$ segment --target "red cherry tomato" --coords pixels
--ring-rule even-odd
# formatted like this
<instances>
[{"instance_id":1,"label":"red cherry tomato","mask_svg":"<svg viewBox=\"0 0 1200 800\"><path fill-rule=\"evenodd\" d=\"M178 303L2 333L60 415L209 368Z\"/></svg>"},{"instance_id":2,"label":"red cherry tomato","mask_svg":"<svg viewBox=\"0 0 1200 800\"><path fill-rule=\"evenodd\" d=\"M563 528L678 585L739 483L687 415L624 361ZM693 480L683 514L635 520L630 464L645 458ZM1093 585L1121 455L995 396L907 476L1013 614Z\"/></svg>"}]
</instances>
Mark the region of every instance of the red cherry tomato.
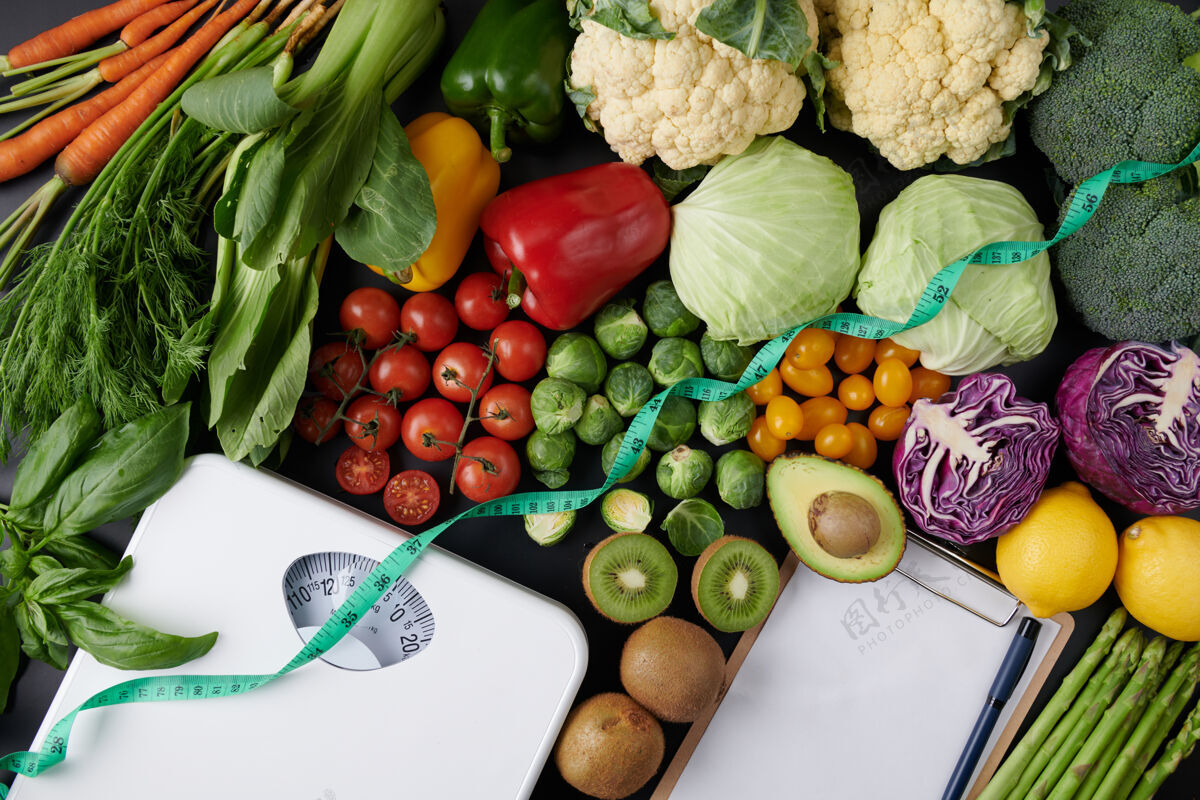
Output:
<instances>
[{"instance_id":1,"label":"red cherry tomato","mask_svg":"<svg viewBox=\"0 0 1200 800\"><path fill-rule=\"evenodd\" d=\"M477 272L468 275L461 281L455 293L454 306L460 320L469 327L476 330L488 330L497 326L507 318L510 310L506 302L507 296L501 276L493 272Z\"/></svg>"},{"instance_id":2,"label":"red cherry tomato","mask_svg":"<svg viewBox=\"0 0 1200 800\"><path fill-rule=\"evenodd\" d=\"M531 393L519 384L498 384L483 395L479 408L482 426L490 434L507 441L514 441L529 435L534 427L530 404L531 400Z\"/></svg>"},{"instance_id":3,"label":"red cherry tomato","mask_svg":"<svg viewBox=\"0 0 1200 800\"><path fill-rule=\"evenodd\" d=\"M389 343L401 325L401 309L396 300L385 290L373 287L363 287L350 292L340 305L339 318L343 331L349 332L356 330L362 331L362 346L368 349L378 349Z\"/></svg>"},{"instance_id":4,"label":"red cherry tomato","mask_svg":"<svg viewBox=\"0 0 1200 800\"><path fill-rule=\"evenodd\" d=\"M434 361L432 372L433 383L438 392L448 399L457 402L466 403L470 401L472 390L477 389L482 394L490 388L494 374L488 370L488 357L480 347L474 344L465 342L455 342L442 350Z\"/></svg>"},{"instance_id":5,"label":"red cherry tomato","mask_svg":"<svg viewBox=\"0 0 1200 800\"><path fill-rule=\"evenodd\" d=\"M329 441L342 432L343 424L340 419L335 419L339 405L324 397L306 397L301 399L293 418L293 425L298 435L307 442L319 444Z\"/></svg>"},{"instance_id":6,"label":"red cherry tomato","mask_svg":"<svg viewBox=\"0 0 1200 800\"><path fill-rule=\"evenodd\" d=\"M489 343L496 355L495 368L504 379L517 382L527 380L535 376L542 368L546 359L547 348L544 336L536 326L523 320L510 320L498 325L489 337Z\"/></svg>"},{"instance_id":7,"label":"red cherry tomato","mask_svg":"<svg viewBox=\"0 0 1200 800\"><path fill-rule=\"evenodd\" d=\"M409 344L398 348L390 347L379 352L370 368L368 376L372 388L378 393L396 392L396 400L411 401L423 394L428 387L431 379L431 372L427 358L417 349Z\"/></svg>"},{"instance_id":8,"label":"red cherry tomato","mask_svg":"<svg viewBox=\"0 0 1200 800\"><path fill-rule=\"evenodd\" d=\"M372 494L382 489L387 481L390 470L390 460L387 452L382 450L366 451L355 446L351 446L340 455L336 467L336 478L340 487L351 494L360 495Z\"/></svg>"},{"instance_id":9,"label":"red cherry tomato","mask_svg":"<svg viewBox=\"0 0 1200 800\"><path fill-rule=\"evenodd\" d=\"M492 437L480 437L467 444L463 449L455 477L457 486L468 499L479 502L506 496L514 491L520 480L520 466L517 454L508 442Z\"/></svg>"},{"instance_id":10,"label":"red cherry tomato","mask_svg":"<svg viewBox=\"0 0 1200 800\"><path fill-rule=\"evenodd\" d=\"M339 403L348 396L354 395L365 370L365 359L360 351L344 341L325 344L312 353L309 364L309 379L317 390L330 399Z\"/></svg>"},{"instance_id":11,"label":"red cherry tomato","mask_svg":"<svg viewBox=\"0 0 1200 800\"><path fill-rule=\"evenodd\" d=\"M401 331L416 335L415 346L424 352L437 352L453 341L458 329L458 320L453 304L443 296L432 292L423 292L412 295L401 308Z\"/></svg>"},{"instance_id":12,"label":"red cherry tomato","mask_svg":"<svg viewBox=\"0 0 1200 800\"><path fill-rule=\"evenodd\" d=\"M454 443L458 441L464 422L463 414L450 402L440 397L430 397L418 401L409 408L403 419L402 434L404 444L410 453L425 461L440 461L452 458L455 454Z\"/></svg>"},{"instance_id":13,"label":"red cherry tomato","mask_svg":"<svg viewBox=\"0 0 1200 800\"><path fill-rule=\"evenodd\" d=\"M434 478L428 473L421 470L405 470L392 477L384 489L383 500L385 510L393 520L402 525L418 525L430 519L436 512L440 502L440 490Z\"/></svg>"},{"instance_id":14,"label":"red cherry tomato","mask_svg":"<svg viewBox=\"0 0 1200 800\"><path fill-rule=\"evenodd\" d=\"M383 398L375 395L367 395L352 402L346 412L346 433L355 445L365 450L387 450L400 438L402 418L401 412Z\"/></svg>"}]
</instances>

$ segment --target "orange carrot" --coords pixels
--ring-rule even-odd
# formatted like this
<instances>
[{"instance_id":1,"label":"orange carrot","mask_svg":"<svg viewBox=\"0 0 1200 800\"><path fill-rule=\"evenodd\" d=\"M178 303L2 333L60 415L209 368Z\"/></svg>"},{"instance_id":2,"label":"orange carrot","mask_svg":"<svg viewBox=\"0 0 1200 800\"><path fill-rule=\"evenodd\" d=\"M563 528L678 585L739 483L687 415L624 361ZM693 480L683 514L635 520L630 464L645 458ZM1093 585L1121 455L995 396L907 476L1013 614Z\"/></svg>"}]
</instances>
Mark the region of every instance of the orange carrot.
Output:
<instances>
[{"instance_id":1,"label":"orange carrot","mask_svg":"<svg viewBox=\"0 0 1200 800\"><path fill-rule=\"evenodd\" d=\"M166 61L137 88L128 98L93 122L60 153L56 161L56 174L70 185L82 185L93 180L134 131L174 89L187 72L239 21L249 13L261 0L239 0L235 5L206 22L196 33L172 51Z\"/></svg>"},{"instance_id":2,"label":"orange carrot","mask_svg":"<svg viewBox=\"0 0 1200 800\"><path fill-rule=\"evenodd\" d=\"M199 0L175 0L147 11L132 21L123 28L119 38L128 47L132 48L138 46L160 28L173 22L196 4Z\"/></svg>"},{"instance_id":3,"label":"orange carrot","mask_svg":"<svg viewBox=\"0 0 1200 800\"><path fill-rule=\"evenodd\" d=\"M71 142L84 128L124 100L160 66L168 59L170 53L164 53L151 60L102 93L51 116L17 137L0 142L0 183L31 171Z\"/></svg>"},{"instance_id":4,"label":"orange carrot","mask_svg":"<svg viewBox=\"0 0 1200 800\"><path fill-rule=\"evenodd\" d=\"M157 34L138 45L119 54L108 57L101 61L96 69L105 82L116 83L146 62L171 48L201 16L216 4L217 0L206 0L204 2L187 12Z\"/></svg>"},{"instance_id":5,"label":"orange carrot","mask_svg":"<svg viewBox=\"0 0 1200 800\"><path fill-rule=\"evenodd\" d=\"M119 0L109 5L86 12L13 47L7 55L8 68L17 68L74 54L84 47L127 24L150 9L163 4L166 0Z\"/></svg>"}]
</instances>

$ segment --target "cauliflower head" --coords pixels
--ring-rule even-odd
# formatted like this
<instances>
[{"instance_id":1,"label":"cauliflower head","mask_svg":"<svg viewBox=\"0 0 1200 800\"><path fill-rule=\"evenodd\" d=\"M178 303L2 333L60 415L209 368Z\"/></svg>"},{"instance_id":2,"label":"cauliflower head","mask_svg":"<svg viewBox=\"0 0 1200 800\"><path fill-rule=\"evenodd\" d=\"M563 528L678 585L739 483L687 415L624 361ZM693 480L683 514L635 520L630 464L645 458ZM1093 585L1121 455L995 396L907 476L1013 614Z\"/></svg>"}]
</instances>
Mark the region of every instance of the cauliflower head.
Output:
<instances>
[{"instance_id":1,"label":"cauliflower head","mask_svg":"<svg viewBox=\"0 0 1200 800\"><path fill-rule=\"evenodd\" d=\"M869 139L897 169L913 169L936 161L944 155L957 164L970 164L1009 136L1012 120L1004 105L1035 88L1050 35L1044 29L1030 37L1026 17L1020 5L1006 0L815 0L828 57L840 65L828 72L830 118L834 126Z\"/></svg>"},{"instance_id":2,"label":"cauliflower head","mask_svg":"<svg viewBox=\"0 0 1200 800\"><path fill-rule=\"evenodd\" d=\"M662 27L675 34L673 39L633 39L585 18L570 58L570 85L577 89L589 88L595 97L586 107L587 116L599 123L607 142L624 161L637 165L655 154L670 168L680 170L702 164L714 164L724 155L742 153L758 135L783 131L795 122L806 94L804 84L789 64L777 60L753 59L694 28L697 17L713 0L648 0ZM807 19L809 37L815 48L819 35L813 0L797 0Z\"/></svg>"}]
</instances>

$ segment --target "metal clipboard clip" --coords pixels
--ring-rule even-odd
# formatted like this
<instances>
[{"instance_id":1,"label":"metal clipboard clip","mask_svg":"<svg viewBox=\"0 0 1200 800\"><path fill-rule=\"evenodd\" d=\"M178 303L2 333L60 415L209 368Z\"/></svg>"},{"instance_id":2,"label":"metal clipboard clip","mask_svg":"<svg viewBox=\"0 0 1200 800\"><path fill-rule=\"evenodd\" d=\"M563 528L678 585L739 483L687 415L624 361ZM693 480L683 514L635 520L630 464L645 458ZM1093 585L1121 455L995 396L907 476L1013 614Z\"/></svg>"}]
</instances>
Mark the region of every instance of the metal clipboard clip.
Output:
<instances>
[{"instance_id":1,"label":"metal clipboard clip","mask_svg":"<svg viewBox=\"0 0 1200 800\"><path fill-rule=\"evenodd\" d=\"M1022 604L1000 582L954 550L910 530L907 536L907 546L896 571L932 593L998 627L1006 626L1016 615Z\"/></svg>"}]
</instances>

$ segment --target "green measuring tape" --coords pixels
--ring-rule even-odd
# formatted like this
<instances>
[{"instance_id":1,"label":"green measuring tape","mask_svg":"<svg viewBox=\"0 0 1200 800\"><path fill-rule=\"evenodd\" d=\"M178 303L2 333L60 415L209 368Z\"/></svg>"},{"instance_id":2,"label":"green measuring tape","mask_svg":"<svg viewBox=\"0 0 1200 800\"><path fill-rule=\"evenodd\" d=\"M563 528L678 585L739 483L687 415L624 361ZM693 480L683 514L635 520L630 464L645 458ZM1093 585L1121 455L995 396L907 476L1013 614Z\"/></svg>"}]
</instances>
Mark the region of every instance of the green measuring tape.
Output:
<instances>
[{"instance_id":1,"label":"green measuring tape","mask_svg":"<svg viewBox=\"0 0 1200 800\"><path fill-rule=\"evenodd\" d=\"M41 752L23 751L0 757L0 768L33 777L64 760L74 719L83 710L132 703L176 701L237 696L257 689L320 657L342 639L436 537L461 519L557 512L582 508L598 498L633 467L667 396L674 394L704 401L720 400L737 393L762 380L781 359L789 343L803 329L811 326L868 339L882 339L927 322L941 310L966 267L973 264L1004 265L1019 263L1040 254L1079 229L1091 218L1111 183L1136 183L1158 177L1200 160L1200 142L1185 159L1173 165L1127 160L1078 185L1072 194L1062 225L1051 240L1038 242L998 242L988 244L937 272L926 286L910 318L903 323L852 313L832 314L795 327L763 345L736 384L705 378L688 378L652 397L632 420L605 483L598 489L524 493L482 503L398 545L338 608L308 643L276 673L251 675L166 675L131 679L96 694L58 721L48 733ZM8 789L0 783L0 799L7 797Z\"/></svg>"}]
</instances>

